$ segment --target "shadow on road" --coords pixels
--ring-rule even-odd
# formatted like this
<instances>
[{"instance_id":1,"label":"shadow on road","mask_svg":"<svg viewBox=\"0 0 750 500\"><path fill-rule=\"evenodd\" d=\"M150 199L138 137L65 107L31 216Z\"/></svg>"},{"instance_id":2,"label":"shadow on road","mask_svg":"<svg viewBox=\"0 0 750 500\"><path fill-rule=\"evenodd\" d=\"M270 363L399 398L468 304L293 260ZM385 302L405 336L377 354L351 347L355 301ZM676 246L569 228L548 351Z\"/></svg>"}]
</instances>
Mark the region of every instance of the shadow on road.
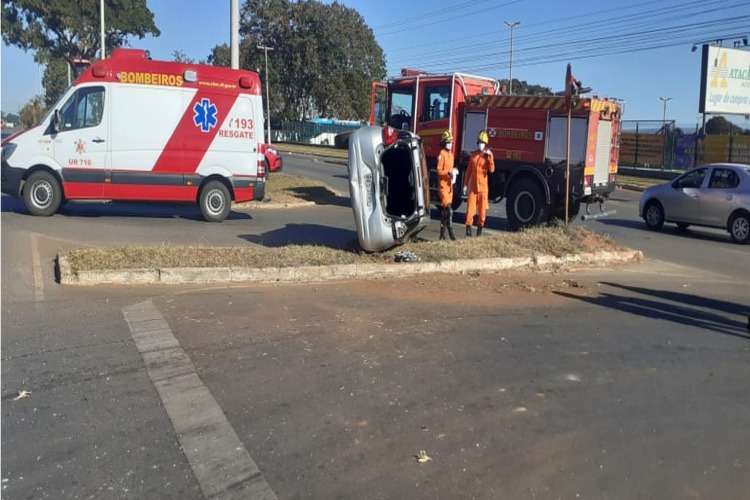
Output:
<instances>
[{"instance_id":1,"label":"shadow on road","mask_svg":"<svg viewBox=\"0 0 750 500\"><path fill-rule=\"evenodd\" d=\"M299 187L287 188L286 190L304 201L311 201L319 205L329 205L345 207L351 207L350 200L348 197L340 196L334 193L327 188L322 186L311 186L307 187Z\"/></svg>"},{"instance_id":2,"label":"shadow on road","mask_svg":"<svg viewBox=\"0 0 750 500\"><path fill-rule=\"evenodd\" d=\"M288 224L282 228L259 234L247 234L239 235L239 238L252 243L270 247L280 247L288 245L317 245L337 249L357 249L356 233L352 230L314 224Z\"/></svg>"},{"instance_id":3,"label":"shadow on road","mask_svg":"<svg viewBox=\"0 0 750 500\"><path fill-rule=\"evenodd\" d=\"M62 205L56 216L77 217L129 217L152 218L175 218L199 221L203 221L203 217L195 204L180 204L161 202L123 202L93 201L70 201ZM10 213L29 214L23 203L20 199L9 196L3 196L1 202L1 209L3 213ZM226 220L249 220L253 218L245 212L231 211Z\"/></svg>"},{"instance_id":4,"label":"shadow on road","mask_svg":"<svg viewBox=\"0 0 750 500\"><path fill-rule=\"evenodd\" d=\"M700 228L681 230L669 223L665 224L661 231L654 231L647 228L642 220L612 219L602 218L597 221L605 225L638 230L651 234L664 234L678 237L696 239L707 241L715 241L727 243L731 243L731 239L727 232L726 236L719 233L713 233L705 231L701 231Z\"/></svg>"},{"instance_id":5,"label":"shadow on road","mask_svg":"<svg viewBox=\"0 0 750 500\"><path fill-rule=\"evenodd\" d=\"M602 282L603 285L618 289L628 293L622 295L614 293L602 292L596 297L588 297L560 291L553 292L561 296L649 318L669 321L687 326L693 326L728 335L750 340L747 318L750 313L750 306L683 293L629 286L608 282ZM726 315L741 316L742 320L732 319Z\"/></svg>"}]
</instances>

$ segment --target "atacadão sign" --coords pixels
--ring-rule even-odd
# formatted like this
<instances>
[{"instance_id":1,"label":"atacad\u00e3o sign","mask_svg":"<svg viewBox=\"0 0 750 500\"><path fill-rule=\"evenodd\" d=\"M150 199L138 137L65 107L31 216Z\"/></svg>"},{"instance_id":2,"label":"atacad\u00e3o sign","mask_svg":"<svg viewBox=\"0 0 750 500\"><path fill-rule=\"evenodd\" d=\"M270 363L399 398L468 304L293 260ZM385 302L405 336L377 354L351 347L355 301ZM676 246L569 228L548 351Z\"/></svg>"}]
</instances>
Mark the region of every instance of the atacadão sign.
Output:
<instances>
[{"instance_id":1,"label":"atacad\u00e3o sign","mask_svg":"<svg viewBox=\"0 0 750 500\"><path fill-rule=\"evenodd\" d=\"M700 99L699 112L723 114L735 114L746 115L750 114L750 51L713 46L704 45L703 49Z\"/></svg>"}]
</instances>

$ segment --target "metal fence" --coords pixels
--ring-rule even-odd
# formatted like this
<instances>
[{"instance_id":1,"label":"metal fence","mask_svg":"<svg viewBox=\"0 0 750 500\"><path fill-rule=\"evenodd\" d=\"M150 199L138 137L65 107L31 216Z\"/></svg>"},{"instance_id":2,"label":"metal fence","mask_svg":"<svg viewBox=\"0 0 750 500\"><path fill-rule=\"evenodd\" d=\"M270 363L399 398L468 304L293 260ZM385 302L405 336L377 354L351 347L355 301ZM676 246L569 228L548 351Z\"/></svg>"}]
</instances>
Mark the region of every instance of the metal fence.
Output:
<instances>
[{"instance_id":1,"label":"metal fence","mask_svg":"<svg viewBox=\"0 0 750 500\"><path fill-rule=\"evenodd\" d=\"M689 129L682 127L676 127L674 122L623 120L620 141L620 165L625 166L665 169L685 170L704 163L725 162L750 163L750 135L724 134L703 134L697 125Z\"/></svg>"},{"instance_id":2,"label":"metal fence","mask_svg":"<svg viewBox=\"0 0 750 500\"><path fill-rule=\"evenodd\" d=\"M360 127L358 125L324 124L309 122L283 122L275 124L272 122L271 138L273 142L280 142L335 146L335 137L339 134L352 131Z\"/></svg>"}]
</instances>

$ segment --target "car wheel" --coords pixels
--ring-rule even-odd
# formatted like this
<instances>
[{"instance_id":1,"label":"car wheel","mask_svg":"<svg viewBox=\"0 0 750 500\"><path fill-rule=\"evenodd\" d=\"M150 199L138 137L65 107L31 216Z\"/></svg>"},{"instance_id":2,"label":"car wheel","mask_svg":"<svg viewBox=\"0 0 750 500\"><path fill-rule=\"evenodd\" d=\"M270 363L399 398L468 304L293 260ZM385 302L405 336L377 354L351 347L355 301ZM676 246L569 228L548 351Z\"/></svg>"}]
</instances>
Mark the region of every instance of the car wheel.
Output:
<instances>
[{"instance_id":1,"label":"car wheel","mask_svg":"<svg viewBox=\"0 0 750 500\"><path fill-rule=\"evenodd\" d=\"M199 200L199 208L204 219L209 222L221 222L227 217L231 209L231 196L229 191L225 184L219 181L213 180L205 184L200 193Z\"/></svg>"},{"instance_id":2,"label":"car wheel","mask_svg":"<svg viewBox=\"0 0 750 500\"><path fill-rule=\"evenodd\" d=\"M516 230L541 224L547 220L548 216L548 209L543 190L536 181L527 178L523 178L514 182L510 187L506 203L506 210L509 226L511 230Z\"/></svg>"},{"instance_id":3,"label":"car wheel","mask_svg":"<svg viewBox=\"0 0 750 500\"><path fill-rule=\"evenodd\" d=\"M57 212L63 198L60 183L54 175L46 171L38 171L31 174L24 184L23 193L23 198L26 208L32 215L39 216L49 216Z\"/></svg>"},{"instance_id":4,"label":"car wheel","mask_svg":"<svg viewBox=\"0 0 750 500\"><path fill-rule=\"evenodd\" d=\"M654 230L661 230L664 223L664 211L661 205L658 201L650 201L646 206L644 210L644 219L648 228Z\"/></svg>"},{"instance_id":5,"label":"car wheel","mask_svg":"<svg viewBox=\"0 0 750 500\"><path fill-rule=\"evenodd\" d=\"M678 231L683 232L687 231L688 227L689 229L689 224L685 223L677 223L677 227Z\"/></svg>"},{"instance_id":6,"label":"car wheel","mask_svg":"<svg viewBox=\"0 0 750 500\"><path fill-rule=\"evenodd\" d=\"M750 215L747 213L740 213L732 216L729 225L729 231L732 238L736 243L747 244L750 240Z\"/></svg>"}]
</instances>

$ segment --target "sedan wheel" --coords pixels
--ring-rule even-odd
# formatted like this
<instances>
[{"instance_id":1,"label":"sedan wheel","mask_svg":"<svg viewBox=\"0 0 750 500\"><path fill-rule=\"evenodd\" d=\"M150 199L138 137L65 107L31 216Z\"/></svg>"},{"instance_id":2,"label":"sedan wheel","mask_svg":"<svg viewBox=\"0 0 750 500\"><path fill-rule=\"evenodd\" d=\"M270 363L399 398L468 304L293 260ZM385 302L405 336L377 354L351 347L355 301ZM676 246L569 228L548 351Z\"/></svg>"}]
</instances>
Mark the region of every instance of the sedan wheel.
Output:
<instances>
[{"instance_id":1,"label":"sedan wheel","mask_svg":"<svg viewBox=\"0 0 750 500\"><path fill-rule=\"evenodd\" d=\"M660 230L664 223L664 211L659 202L653 201L646 206L644 216L645 221L647 226L651 229L656 230Z\"/></svg>"},{"instance_id":2,"label":"sedan wheel","mask_svg":"<svg viewBox=\"0 0 750 500\"><path fill-rule=\"evenodd\" d=\"M738 243L748 243L750 240L750 215L744 213L733 216L729 226L729 232L734 241Z\"/></svg>"}]
</instances>

